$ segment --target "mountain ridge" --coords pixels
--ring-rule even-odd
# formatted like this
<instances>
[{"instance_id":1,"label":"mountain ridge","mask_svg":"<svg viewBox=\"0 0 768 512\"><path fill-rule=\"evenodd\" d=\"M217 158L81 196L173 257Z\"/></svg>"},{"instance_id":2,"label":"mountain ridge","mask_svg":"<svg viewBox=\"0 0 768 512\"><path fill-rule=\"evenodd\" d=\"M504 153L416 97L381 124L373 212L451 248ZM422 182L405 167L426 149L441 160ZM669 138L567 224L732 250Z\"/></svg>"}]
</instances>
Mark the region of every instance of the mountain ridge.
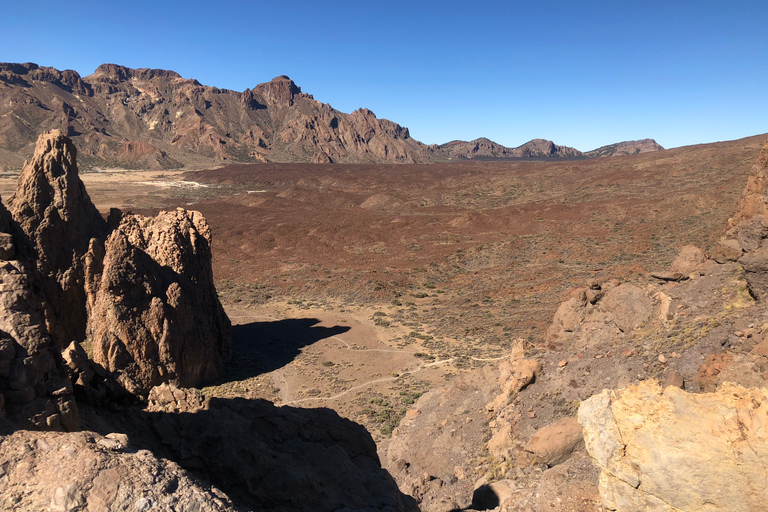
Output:
<instances>
[{"instance_id":1,"label":"mountain ridge","mask_svg":"<svg viewBox=\"0 0 768 512\"><path fill-rule=\"evenodd\" d=\"M368 108L360 108L350 113L343 113L307 94L285 74L241 92L206 85L171 70L128 67L110 63L102 64L90 75L28 63L0 63L0 167L6 170L20 169L24 161L32 156L38 134L57 128L78 143L82 167L111 167L157 169L217 166L226 163L286 162L297 163L420 163L477 158L578 158L631 154L662 148L651 139L618 143L584 153L574 148L558 145L547 139L535 139L512 149L484 137L469 141L456 140L440 145L428 145L412 138L408 128L377 116Z\"/></svg>"}]
</instances>

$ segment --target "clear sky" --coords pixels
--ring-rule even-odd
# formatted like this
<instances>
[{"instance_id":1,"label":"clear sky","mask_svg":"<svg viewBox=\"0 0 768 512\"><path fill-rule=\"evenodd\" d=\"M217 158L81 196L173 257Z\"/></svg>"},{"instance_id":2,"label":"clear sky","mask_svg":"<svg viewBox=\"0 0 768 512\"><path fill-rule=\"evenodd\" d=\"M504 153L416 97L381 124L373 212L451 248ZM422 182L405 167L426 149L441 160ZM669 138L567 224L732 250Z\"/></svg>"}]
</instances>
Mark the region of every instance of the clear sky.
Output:
<instances>
[{"instance_id":1,"label":"clear sky","mask_svg":"<svg viewBox=\"0 0 768 512\"><path fill-rule=\"evenodd\" d=\"M0 0L0 62L32 62L89 75L102 63L169 69L209 85L241 91L285 73L306 92L346 113L363 106L410 129L412 137L429 144L484 136L508 146L517 146L533 138L546 138L584 151L614 142L650 137L666 147L733 139L768 132L768 0L636 1L632 0L422 1L387 2L365 1L215 1L36 1Z\"/></svg>"}]
</instances>

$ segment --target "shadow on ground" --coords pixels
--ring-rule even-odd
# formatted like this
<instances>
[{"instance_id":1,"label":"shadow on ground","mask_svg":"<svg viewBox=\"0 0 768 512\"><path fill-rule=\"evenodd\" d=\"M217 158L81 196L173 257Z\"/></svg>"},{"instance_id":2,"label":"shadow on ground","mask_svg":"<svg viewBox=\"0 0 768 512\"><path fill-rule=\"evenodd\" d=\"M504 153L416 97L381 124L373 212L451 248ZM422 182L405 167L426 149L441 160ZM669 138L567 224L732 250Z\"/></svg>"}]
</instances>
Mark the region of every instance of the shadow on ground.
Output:
<instances>
[{"instance_id":1,"label":"shadow on ground","mask_svg":"<svg viewBox=\"0 0 768 512\"><path fill-rule=\"evenodd\" d=\"M347 332L350 328L346 326L325 327L316 325L321 321L314 318L301 318L251 323L233 326L233 350L232 357L221 383L242 380L279 369L291 362L300 353L302 348L311 345L320 340Z\"/></svg>"}]
</instances>

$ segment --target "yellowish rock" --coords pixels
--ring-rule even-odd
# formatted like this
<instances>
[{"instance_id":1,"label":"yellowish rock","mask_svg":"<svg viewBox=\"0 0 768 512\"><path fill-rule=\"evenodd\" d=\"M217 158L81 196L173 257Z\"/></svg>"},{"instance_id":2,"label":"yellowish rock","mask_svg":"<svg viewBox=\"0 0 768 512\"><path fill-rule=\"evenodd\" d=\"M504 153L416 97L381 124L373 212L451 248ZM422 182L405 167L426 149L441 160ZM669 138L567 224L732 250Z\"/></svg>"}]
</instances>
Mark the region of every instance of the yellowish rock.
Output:
<instances>
[{"instance_id":1,"label":"yellowish rock","mask_svg":"<svg viewBox=\"0 0 768 512\"><path fill-rule=\"evenodd\" d=\"M656 381L648 381L620 390L606 390L582 402L578 415L587 449L601 469L599 488L604 505L608 510L635 511L726 511L731 512L765 510L768 496L768 390L748 388L726 383L715 393L691 394L673 386L663 389Z\"/></svg>"}]
</instances>

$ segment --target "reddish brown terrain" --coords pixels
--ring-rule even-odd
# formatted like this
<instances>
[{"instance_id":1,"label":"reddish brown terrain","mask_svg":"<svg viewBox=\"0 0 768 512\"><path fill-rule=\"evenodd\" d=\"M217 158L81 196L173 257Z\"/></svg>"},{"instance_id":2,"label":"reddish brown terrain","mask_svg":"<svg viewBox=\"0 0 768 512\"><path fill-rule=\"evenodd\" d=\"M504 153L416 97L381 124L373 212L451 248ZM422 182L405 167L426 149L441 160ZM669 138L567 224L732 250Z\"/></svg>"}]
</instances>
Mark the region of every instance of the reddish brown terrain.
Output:
<instances>
[{"instance_id":1,"label":"reddish brown terrain","mask_svg":"<svg viewBox=\"0 0 768 512\"><path fill-rule=\"evenodd\" d=\"M237 442L254 417L272 417L263 439L275 437L274 453L293 465L292 439L326 435L314 427L308 433L294 425L327 421L331 436L354 436L349 456L376 459L364 433L341 418L361 423L373 436L383 467L423 510L485 509L598 511L604 507L649 511L662 498L684 503L656 480L659 447L631 446L612 459L599 450L613 442L598 421L607 400L631 404L666 400L653 378L691 392L691 410L704 417L696 400L710 400L725 380L754 388L768 378L768 325L757 300L765 293L764 204L768 149L758 158L768 134L734 141L602 159L565 161L454 162L427 164L282 164L234 165L205 171L101 172L82 175L92 201L104 215L111 206L130 211L105 242L106 256L92 245L86 256L104 265L85 275L118 276L123 236L161 262L177 249L164 234L162 252L142 240L158 229L173 231L172 217L184 222L186 237L199 243L210 234L213 277L220 300L233 325L232 356L220 376L199 390L153 387L143 409L85 409L80 422L103 434L121 425L163 456L221 479L235 503L257 504L261 487L232 469L268 467L248 462L261 453ZM123 306L107 295L127 296L118 285L87 292L89 312ZM167 317L173 324L179 299L168 293L159 300L167 315L146 324L150 341ZM657 486L652 497L632 494L633 477ZM342 479L373 478L391 493L386 474L349 472ZM732 474L737 485L755 469L737 458ZM631 428L637 417L616 408L616 428ZM180 213L147 217L178 206L201 212L206 220ZM756 415L765 413L754 396L738 389L726 401L748 396ZM733 420L746 443L763 432ZM596 485L600 470L616 492L607 498ZM14 188L14 175L0 179L3 200ZM101 325L101 351L114 337ZM374 493L365 497L379 509L388 506ZM759 493L743 491L744 503L760 501ZM209 423L219 416L230 418L227 428ZM189 430L206 432L198 441L183 436ZM412 504L395 492L398 511ZM323 447L313 447L313 461L323 461ZM323 478L343 488L333 470ZM280 425L289 426L291 438L284 441ZM181 263L180 277L197 263ZM659 439L674 445L660 425ZM685 459L680 468L704 467ZM289 407L275 410L261 398ZM181 471L171 464L163 469L168 475ZM64 442L52 437L41 449ZM144 288L155 284L147 270ZM139 464L126 455L120 464Z\"/></svg>"}]
</instances>

